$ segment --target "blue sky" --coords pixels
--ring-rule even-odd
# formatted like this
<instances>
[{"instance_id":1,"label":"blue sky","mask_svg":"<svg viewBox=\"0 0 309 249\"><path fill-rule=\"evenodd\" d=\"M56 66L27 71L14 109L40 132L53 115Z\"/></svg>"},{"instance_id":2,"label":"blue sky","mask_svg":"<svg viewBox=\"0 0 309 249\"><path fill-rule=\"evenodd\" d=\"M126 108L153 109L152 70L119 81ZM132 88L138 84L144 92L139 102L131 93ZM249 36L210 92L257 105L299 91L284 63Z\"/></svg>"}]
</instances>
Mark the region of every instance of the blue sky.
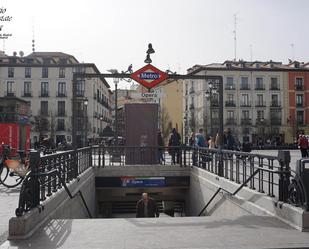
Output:
<instances>
[{"instance_id":1,"label":"blue sky","mask_svg":"<svg viewBox=\"0 0 309 249\"><path fill-rule=\"evenodd\" d=\"M309 29L305 27L309 22L309 1L303 0L133 0L90 0L86 1L76 0L55 0L51 1L29 0L25 1L9 0L2 0L0 5L8 10L5 14L14 17L10 23L0 23L4 26L2 31L12 33L12 37L7 40L4 45L0 40L0 50L4 48L7 54L22 50L26 54L31 53L31 42L34 28L36 51L58 51L71 54L81 61L95 63L101 72L111 68L116 68L120 71L126 69L132 62L134 71L143 66L146 54L147 44L151 42L156 52L152 57L154 65L163 70L168 69L182 73L195 64L204 64L223 61L234 58L234 41L233 37L234 23L234 15L237 14L237 59L250 60L251 52L253 60L272 60L287 63L289 57L301 61L309 61Z\"/></svg>"}]
</instances>

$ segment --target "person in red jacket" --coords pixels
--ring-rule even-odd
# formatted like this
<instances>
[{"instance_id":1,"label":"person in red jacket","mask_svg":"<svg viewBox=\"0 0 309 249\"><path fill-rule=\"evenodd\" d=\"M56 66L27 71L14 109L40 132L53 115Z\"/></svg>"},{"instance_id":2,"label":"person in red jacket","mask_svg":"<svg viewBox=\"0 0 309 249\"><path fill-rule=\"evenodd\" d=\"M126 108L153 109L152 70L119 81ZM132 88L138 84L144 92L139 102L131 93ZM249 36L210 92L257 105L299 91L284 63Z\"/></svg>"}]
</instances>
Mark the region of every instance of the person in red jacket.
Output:
<instances>
[{"instance_id":1,"label":"person in red jacket","mask_svg":"<svg viewBox=\"0 0 309 249\"><path fill-rule=\"evenodd\" d=\"M308 149L309 145L308 140L302 133L300 136L299 134L298 145L299 147L301 152L301 156L304 157L308 157Z\"/></svg>"}]
</instances>

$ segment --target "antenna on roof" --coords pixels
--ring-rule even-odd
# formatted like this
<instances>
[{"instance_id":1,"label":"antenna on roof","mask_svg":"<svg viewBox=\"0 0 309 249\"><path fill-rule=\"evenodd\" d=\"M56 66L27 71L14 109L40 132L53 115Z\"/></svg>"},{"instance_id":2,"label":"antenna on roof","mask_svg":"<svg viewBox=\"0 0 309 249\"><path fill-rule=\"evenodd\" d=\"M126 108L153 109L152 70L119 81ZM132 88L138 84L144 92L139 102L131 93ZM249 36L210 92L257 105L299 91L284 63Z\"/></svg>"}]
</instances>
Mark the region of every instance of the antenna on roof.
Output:
<instances>
[{"instance_id":1,"label":"antenna on roof","mask_svg":"<svg viewBox=\"0 0 309 249\"><path fill-rule=\"evenodd\" d=\"M295 61L295 57L294 48L294 43L291 43L290 46L291 46L292 54L292 60Z\"/></svg>"},{"instance_id":2,"label":"antenna on roof","mask_svg":"<svg viewBox=\"0 0 309 249\"><path fill-rule=\"evenodd\" d=\"M236 51L237 53L237 14L234 14L234 31L233 29L234 37L234 60L235 62L237 58L236 54L237 55Z\"/></svg>"},{"instance_id":3,"label":"antenna on roof","mask_svg":"<svg viewBox=\"0 0 309 249\"><path fill-rule=\"evenodd\" d=\"M32 52L35 52L35 46L34 31L34 17L32 21L33 22L32 25L32 36L33 34L32 41Z\"/></svg>"}]
</instances>

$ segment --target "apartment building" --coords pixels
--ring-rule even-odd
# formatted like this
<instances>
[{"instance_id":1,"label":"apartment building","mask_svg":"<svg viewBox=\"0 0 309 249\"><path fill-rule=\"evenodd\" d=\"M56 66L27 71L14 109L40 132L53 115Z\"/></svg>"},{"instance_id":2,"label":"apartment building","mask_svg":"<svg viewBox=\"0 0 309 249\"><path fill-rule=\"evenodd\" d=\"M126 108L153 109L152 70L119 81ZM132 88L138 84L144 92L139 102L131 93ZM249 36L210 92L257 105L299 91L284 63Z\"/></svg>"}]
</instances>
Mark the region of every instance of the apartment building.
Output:
<instances>
[{"instance_id":1,"label":"apartment building","mask_svg":"<svg viewBox=\"0 0 309 249\"><path fill-rule=\"evenodd\" d=\"M215 63L203 66L197 65L188 70L188 74L215 75L223 77L223 81L224 129L228 129L232 131L235 136L240 142L249 141L254 144L263 143L287 143L291 142L291 132L289 120L289 97L288 90L289 72L296 69L278 62L263 62L227 61L223 63ZM187 80L184 85L184 132L187 137L191 131L195 131L203 127L207 134L215 136L218 131L219 125L219 94L217 90L217 86L209 86L205 80Z\"/></svg>"},{"instance_id":2,"label":"apartment building","mask_svg":"<svg viewBox=\"0 0 309 249\"><path fill-rule=\"evenodd\" d=\"M33 143L39 140L43 136L51 137L57 143L63 140L70 142L72 141L72 112L73 90L73 73L100 73L94 63L79 63L74 56L59 52L34 52L27 56L21 57L16 55L12 56L8 56L2 53L0 56L0 97L15 96L23 99L29 101L31 112L31 142ZM86 78L80 77L76 83L76 105L76 141L79 146L86 143L87 140L97 138L105 127L112 124L110 107L111 95L110 87L104 78Z\"/></svg>"}]
</instances>

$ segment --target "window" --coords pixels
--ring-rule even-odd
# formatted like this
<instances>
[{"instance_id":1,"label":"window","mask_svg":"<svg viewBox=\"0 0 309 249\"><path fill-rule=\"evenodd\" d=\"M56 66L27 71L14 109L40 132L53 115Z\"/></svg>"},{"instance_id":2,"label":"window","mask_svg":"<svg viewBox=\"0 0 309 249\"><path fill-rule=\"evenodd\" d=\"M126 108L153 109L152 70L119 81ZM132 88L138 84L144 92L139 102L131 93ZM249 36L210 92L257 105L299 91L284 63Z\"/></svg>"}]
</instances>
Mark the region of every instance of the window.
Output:
<instances>
[{"instance_id":1,"label":"window","mask_svg":"<svg viewBox=\"0 0 309 249\"><path fill-rule=\"evenodd\" d=\"M264 111L262 110L258 110L257 113L257 119L259 120L263 120L264 118Z\"/></svg>"},{"instance_id":2,"label":"window","mask_svg":"<svg viewBox=\"0 0 309 249\"><path fill-rule=\"evenodd\" d=\"M234 98L234 95L232 94L228 94L227 97L228 102L233 102Z\"/></svg>"},{"instance_id":3,"label":"window","mask_svg":"<svg viewBox=\"0 0 309 249\"><path fill-rule=\"evenodd\" d=\"M14 89L14 81L8 81L7 84L7 92L6 96L15 96Z\"/></svg>"},{"instance_id":4,"label":"window","mask_svg":"<svg viewBox=\"0 0 309 249\"><path fill-rule=\"evenodd\" d=\"M256 105L259 106L264 106L263 95L264 94L257 94L257 101Z\"/></svg>"},{"instance_id":5,"label":"window","mask_svg":"<svg viewBox=\"0 0 309 249\"><path fill-rule=\"evenodd\" d=\"M31 82L24 82L24 97L31 97Z\"/></svg>"},{"instance_id":6,"label":"window","mask_svg":"<svg viewBox=\"0 0 309 249\"><path fill-rule=\"evenodd\" d=\"M249 87L249 84L248 77L241 77L241 88L242 90L246 90L247 89L248 91Z\"/></svg>"},{"instance_id":7,"label":"window","mask_svg":"<svg viewBox=\"0 0 309 249\"><path fill-rule=\"evenodd\" d=\"M65 116L65 101L58 101L58 116Z\"/></svg>"},{"instance_id":8,"label":"window","mask_svg":"<svg viewBox=\"0 0 309 249\"><path fill-rule=\"evenodd\" d=\"M227 111L227 118L230 119L234 119L234 111Z\"/></svg>"},{"instance_id":9,"label":"window","mask_svg":"<svg viewBox=\"0 0 309 249\"><path fill-rule=\"evenodd\" d=\"M85 80L78 80L76 84L76 95L82 97L84 96L85 86Z\"/></svg>"},{"instance_id":10,"label":"window","mask_svg":"<svg viewBox=\"0 0 309 249\"><path fill-rule=\"evenodd\" d=\"M228 89L233 89L234 87L233 81L233 77L227 77L227 86L226 84L227 88Z\"/></svg>"},{"instance_id":11,"label":"window","mask_svg":"<svg viewBox=\"0 0 309 249\"><path fill-rule=\"evenodd\" d=\"M31 78L31 67L25 67L25 78Z\"/></svg>"},{"instance_id":12,"label":"window","mask_svg":"<svg viewBox=\"0 0 309 249\"><path fill-rule=\"evenodd\" d=\"M43 58L43 64L46 65L50 64L51 60L50 58Z\"/></svg>"},{"instance_id":13,"label":"window","mask_svg":"<svg viewBox=\"0 0 309 249\"><path fill-rule=\"evenodd\" d=\"M59 78L65 78L65 67L61 67L60 69L59 67Z\"/></svg>"},{"instance_id":14,"label":"window","mask_svg":"<svg viewBox=\"0 0 309 249\"><path fill-rule=\"evenodd\" d=\"M242 118L245 119L249 119L249 111L247 110L243 111L242 112Z\"/></svg>"},{"instance_id":15,"label":"window","mask_svg":"<svg viewBox=\"0 0 309 249\"><path fill-rule=\"evenodd\" d=\"M247 94L242 94L241 98L242 96L242 106L250 106L249 99L249 95Z\"/></svg>"},{"instance_id":16,"label":"window","mask_svg":"<svg viewBox=\"0 0 309 249\"><path fill-rule=\"evenodd\" d=\"M303 95L301 94L296 94L296 106L301 107L303 106Z\"/></svg>"},{"instance_id":17,"label":"window","mask_svg":"<svg viewBox=\"0 0 309 249\"><path fill-rule=\"evenodd\" d=\"M63 119L58 119L57 122L57 130L60 131L64 131L65 129L65 120Z\"/></svg>"},{"instance_id":18,"label":"window","mask_svg":"<svg viewBox=\"0 0 309 249\"><path fill-rule=\"evenodd\" d=\"M9 67L8 70L8 76L9 78L13 78L14 76L14 68L13 67Z\"/></svg>"},{"instance_id":19,"label":"window","mask_svg":"<svg viewBox=\"0 0 309 249\"><path fill-rule=\"evenodd\" d=\"M42 78L48 78L48 67L43 67L42 70Z\"/></svg>"},{"instance_id":20,"label":"window","mask_svg":"<svg viewBox=\"0 0 309 249\"><path fill-rule=\"evenodd\" d=\"M46 116L48 116L48 101L41 101L40 105L41 103L41 115Z\"/></svg>"},{"instance_id":21,"label":"window","mask_svg":"<svg viewBox=\"0 0 309 249\"><path fill-rule=\"evenodd\" d=\"M256 90L264 90L263 82L263 78L261 77L257 77L256 80Z\"/></svg>"},{"instance_id":22,"label":"window","mask_svg":"<svg viewBox=\"0 0 309 249\"><path fill-rule=\"evenodd\" d=\"M271 84L270 89L273 90L280 90L279 83L278 82L278 78L274 77L271 77Z\"/></svg>"},{"instance_id":23,"label":"window","mask_svg":"<svg viewBox=\"0 0 309 249\"><path fill-rule=\"evenodd\" d=\"M299 77L296 77L295 82L295 86L296 90L303 90L303 78Z\"/></svg>"},{"instance_id":24,"label":"window","mask_svg":"<svg viewBox=\"0 0 309 249\"><path fill-rule=\"evenodd\" d=\"M66 95L66 83L64 82L58 82L58 92L57 96L60 97L65 97Z\"/></svg>"},{"instance_id":25,"label":"window","mask_svg":"<svg viewBox=\"0 0 309 249\"><path fill-rule=\"evenodd\" d=\"M278 107L279 105L279 99L278 95L271 95L271 105L275 107Z\"/></svg>"},{"instance_id":26,"label":"window","mask_svg":"<svg viewBox=\"0 0 309 249\"><path fill-rule=\"evenodd\" d=\"M188 95L188 84L186 82L185 87L185 95Z\"/></svg>"},{"instance_id":27,"label":"window","mask_svg":"<svg viewBox=\"0 0 309 249\"><path fill-rule=\"evenodd\" d=\"M297 124L298 124L302 125L304 122L304 111L297 111L296 116Z\"/></svg>"},{"instance_id":28,"label":"window","mask_svg":"<svg viewBox=\"0 0 309 249\"><path fill-rule=\"evenodd\" d=\"M41 82L41 97L48 97L48 90L49 86L48 88L48 82Z\"/></svg>"}]
</instances>

